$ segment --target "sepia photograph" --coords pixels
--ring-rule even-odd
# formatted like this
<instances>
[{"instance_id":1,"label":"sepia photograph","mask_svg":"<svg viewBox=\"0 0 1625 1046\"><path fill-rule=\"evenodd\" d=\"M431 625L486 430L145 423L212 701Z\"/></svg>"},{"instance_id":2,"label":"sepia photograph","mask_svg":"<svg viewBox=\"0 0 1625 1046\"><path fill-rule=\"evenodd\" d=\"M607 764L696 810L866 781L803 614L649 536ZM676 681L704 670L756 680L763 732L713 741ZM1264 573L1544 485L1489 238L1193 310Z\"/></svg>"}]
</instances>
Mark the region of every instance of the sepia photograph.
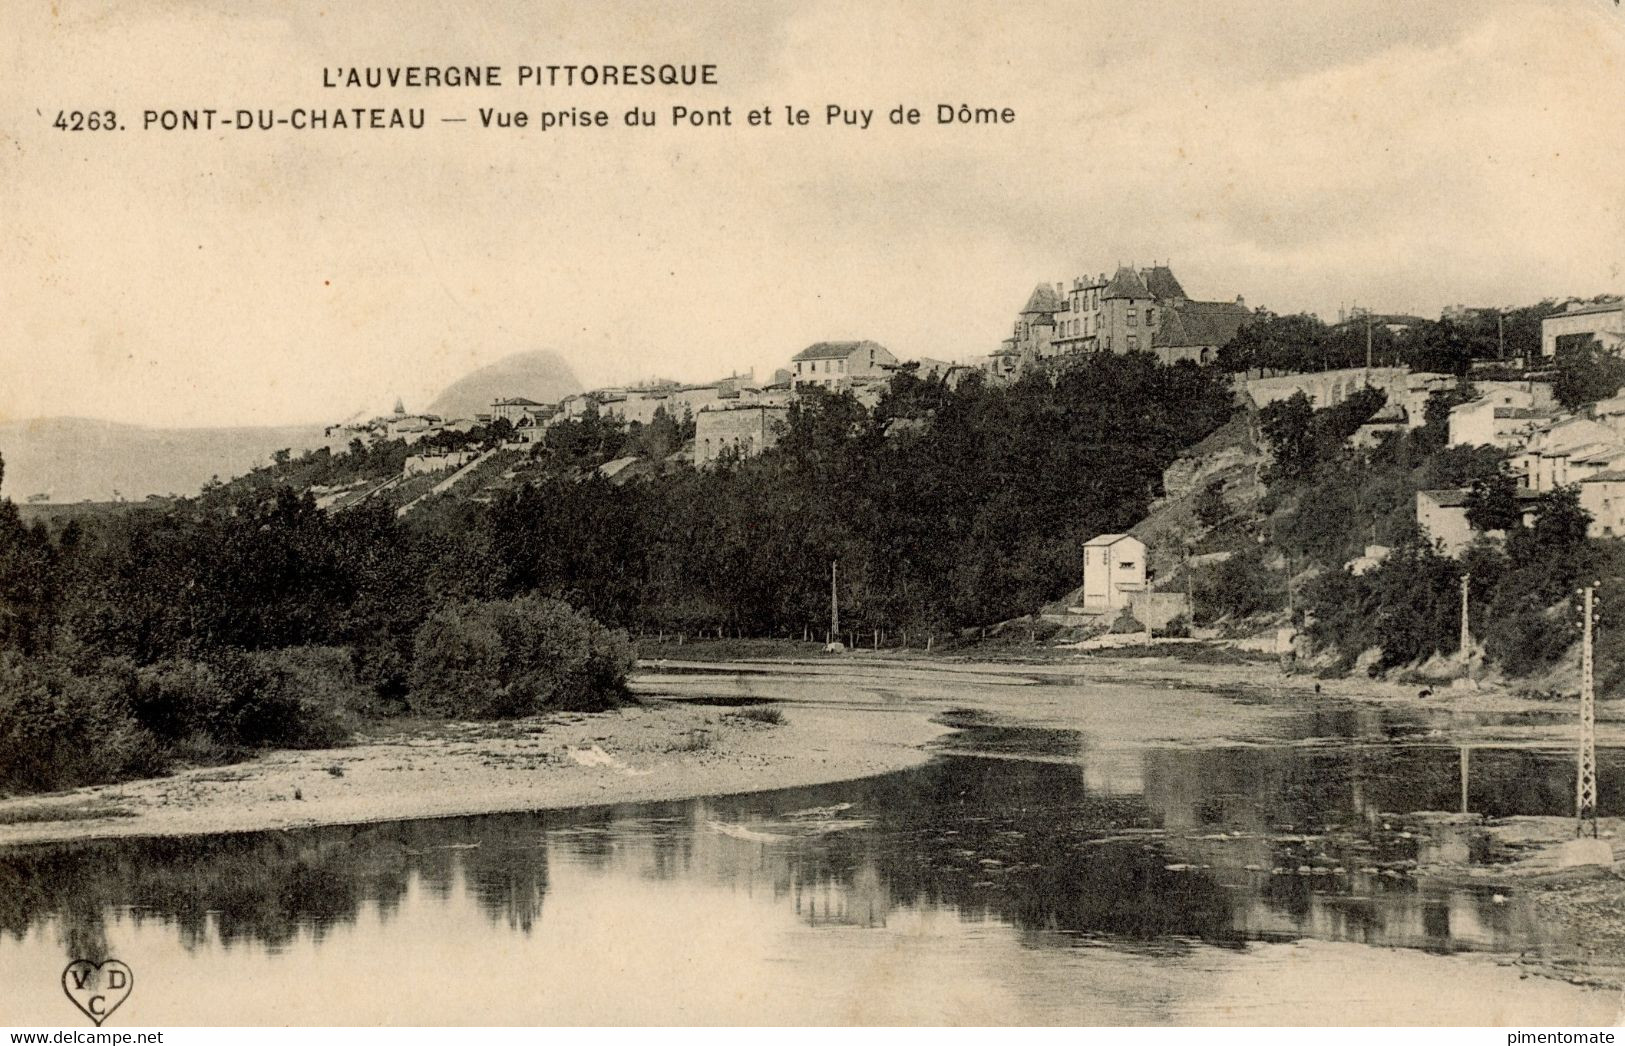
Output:
<instances>
[{"instance_id":1,"label":"sepia photograph","mask_svg":"<svg viewBox=\"0 0 1625 1046\"><path fill-rule=\"evenodd\" d=\"M1617 0L965 0L357 0L0 0L0 1023L12 1044L181 1044L291 1027L422 1045L463 1026L530 1043L539 1028L879 1028L1086 1028L1114 1043L1244 1028L1258 1043L1303 1041L1282 1029L1403 1029L1402 1042L1609 1043L1625 1008L1625 13Z\"/></svg>"}]
</instances>

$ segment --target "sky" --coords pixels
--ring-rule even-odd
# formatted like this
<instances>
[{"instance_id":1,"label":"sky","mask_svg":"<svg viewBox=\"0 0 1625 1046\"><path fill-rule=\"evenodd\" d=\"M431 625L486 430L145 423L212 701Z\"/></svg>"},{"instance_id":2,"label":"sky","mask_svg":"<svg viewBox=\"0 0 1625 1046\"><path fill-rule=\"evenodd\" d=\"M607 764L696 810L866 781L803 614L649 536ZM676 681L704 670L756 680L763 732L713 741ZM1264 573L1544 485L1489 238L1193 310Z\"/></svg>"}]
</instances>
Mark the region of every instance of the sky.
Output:
<instances>
[{"instance_id":1,"label":"sky","mask_svg":"<svg viewBox=\"0 0 1625 1046\"><path fill-rule=\"evenodd\" d=\"M1504 305L1625 291L1625 12L1609 0L1480 0L974 3L852 2L427 2L248 5L200 0L0 2L0 357L0 421L66 414L157 426L332 422L401 398L418 407L462 374L519 350L556 350L588 387L660 377L699 381L753 368L764 377L812 341L872 337L903 357L974 359L997 347L1035 283L1168 261L1192 296L1334 317L1343 303L1434 316L1445 304ZM424 106L431 124L422 131L142 131L143 110L328 107ZM717 87L539 89L512 84L518 64L713 62ZM499 89L346 91L321 87L325 67L501 64L510 84ZM774 127L626 129L615 124L628 106L672 106L774 108ZM931 117L939 102L1013 108L1011 125L936 127ZM128 130L73 133L52 128L58 110L114 109ZM570 107L608 110L611 127L540 132L536 114ZM868 131L821 126L826 103L876 111ZM479 130L478 106L530 112L525 130ZM921 127L890 127L884 114L899 103L923 110ZM784 127L784 105L812 110L813 127Z\"/></svg>"}]
</instances>

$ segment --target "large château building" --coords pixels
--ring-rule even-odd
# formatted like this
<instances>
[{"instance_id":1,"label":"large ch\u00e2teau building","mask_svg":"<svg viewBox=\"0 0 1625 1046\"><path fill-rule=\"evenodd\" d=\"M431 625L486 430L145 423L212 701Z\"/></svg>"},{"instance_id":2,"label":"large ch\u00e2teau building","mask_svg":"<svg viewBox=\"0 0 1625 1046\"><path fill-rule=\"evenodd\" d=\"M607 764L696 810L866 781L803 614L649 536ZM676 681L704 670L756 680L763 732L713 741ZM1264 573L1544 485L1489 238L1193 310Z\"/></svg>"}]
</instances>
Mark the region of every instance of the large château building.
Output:
<instances>
[{"instance_id":1,"label":"large ch\u00e2teau building","mask_svg":"<svg viewBox=\"0 0 1625 1046\"><path fill-rule=\"evenodd\" d=\"M1186 360L1200 364L1211 362L1251 315L1240 295L1233 301L1192 301L1167 265L1140 269L1122 265L1109 280L1105 274L1075 278L1071 286L1039 284L1018 316L1013 333L992 355L988 368L994 377L1012 377L1039 360L1075 353L1148 351L1169 364Z\"/></svg>"}]
</instances>

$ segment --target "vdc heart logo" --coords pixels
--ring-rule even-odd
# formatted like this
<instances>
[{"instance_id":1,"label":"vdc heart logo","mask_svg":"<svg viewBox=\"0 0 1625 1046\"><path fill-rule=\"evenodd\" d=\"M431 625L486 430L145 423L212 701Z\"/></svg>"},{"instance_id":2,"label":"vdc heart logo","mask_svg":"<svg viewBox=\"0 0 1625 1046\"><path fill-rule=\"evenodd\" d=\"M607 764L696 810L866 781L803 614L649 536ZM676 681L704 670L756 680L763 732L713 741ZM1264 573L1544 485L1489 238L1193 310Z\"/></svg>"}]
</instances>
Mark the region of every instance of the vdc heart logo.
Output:
<instances>
[{"instance_id":1,"label":"vdc heart logo","mask_svg":"<svg viewBox=\"0 0 1625 1046\"><path fill-rule=\"evenodd\" d=\"M98 1026L127 998L133 988L133 975L129 967L119 960L110 959L98 964L82 959L69 963L62 975L63 988L70 1000Z\"/></svg>"}]
</instances>

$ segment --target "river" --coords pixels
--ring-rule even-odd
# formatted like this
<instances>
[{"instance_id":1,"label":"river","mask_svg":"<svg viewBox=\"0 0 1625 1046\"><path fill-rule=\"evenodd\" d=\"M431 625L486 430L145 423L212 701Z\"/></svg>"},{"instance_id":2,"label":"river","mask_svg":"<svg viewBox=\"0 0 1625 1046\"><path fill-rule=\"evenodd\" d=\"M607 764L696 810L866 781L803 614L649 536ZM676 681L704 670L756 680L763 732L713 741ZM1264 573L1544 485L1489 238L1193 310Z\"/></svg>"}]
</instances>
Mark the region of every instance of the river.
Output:
<instances>
[{"instance_id":1,"label":"river","mask_svg":"<svg viewBox=\"0 0 1625 1046\"><path fill-rule=\"evenodd\" d=\"M0 1023L61 1027L81 1021L59 987L67 960L118 958L135 972L134 992L107 1026L220 1024L943 1023L1012 1024L1607 1024L1619 1019L1615 994L1534 975L1519 957L1565 958L1580 949L1512 890L1439 884L1411 875L1417 862L1490 860L1479 828L1409 813L1456 810L1464 799L1475 813L1563 813L1573 774L1561 753L1511 746L1461 747L1438 742L1425 717L1331 712L1285 716L1270 743L1101 745L1087 730L1023 726L972 710L948 715L959 728L921 768L832 785L688 801L186 838L124 840L18 848L0 854ZM1625 762L1612 750L1603 756L1603 812L1620 812Z\"/></svg>"}]
</instances>

